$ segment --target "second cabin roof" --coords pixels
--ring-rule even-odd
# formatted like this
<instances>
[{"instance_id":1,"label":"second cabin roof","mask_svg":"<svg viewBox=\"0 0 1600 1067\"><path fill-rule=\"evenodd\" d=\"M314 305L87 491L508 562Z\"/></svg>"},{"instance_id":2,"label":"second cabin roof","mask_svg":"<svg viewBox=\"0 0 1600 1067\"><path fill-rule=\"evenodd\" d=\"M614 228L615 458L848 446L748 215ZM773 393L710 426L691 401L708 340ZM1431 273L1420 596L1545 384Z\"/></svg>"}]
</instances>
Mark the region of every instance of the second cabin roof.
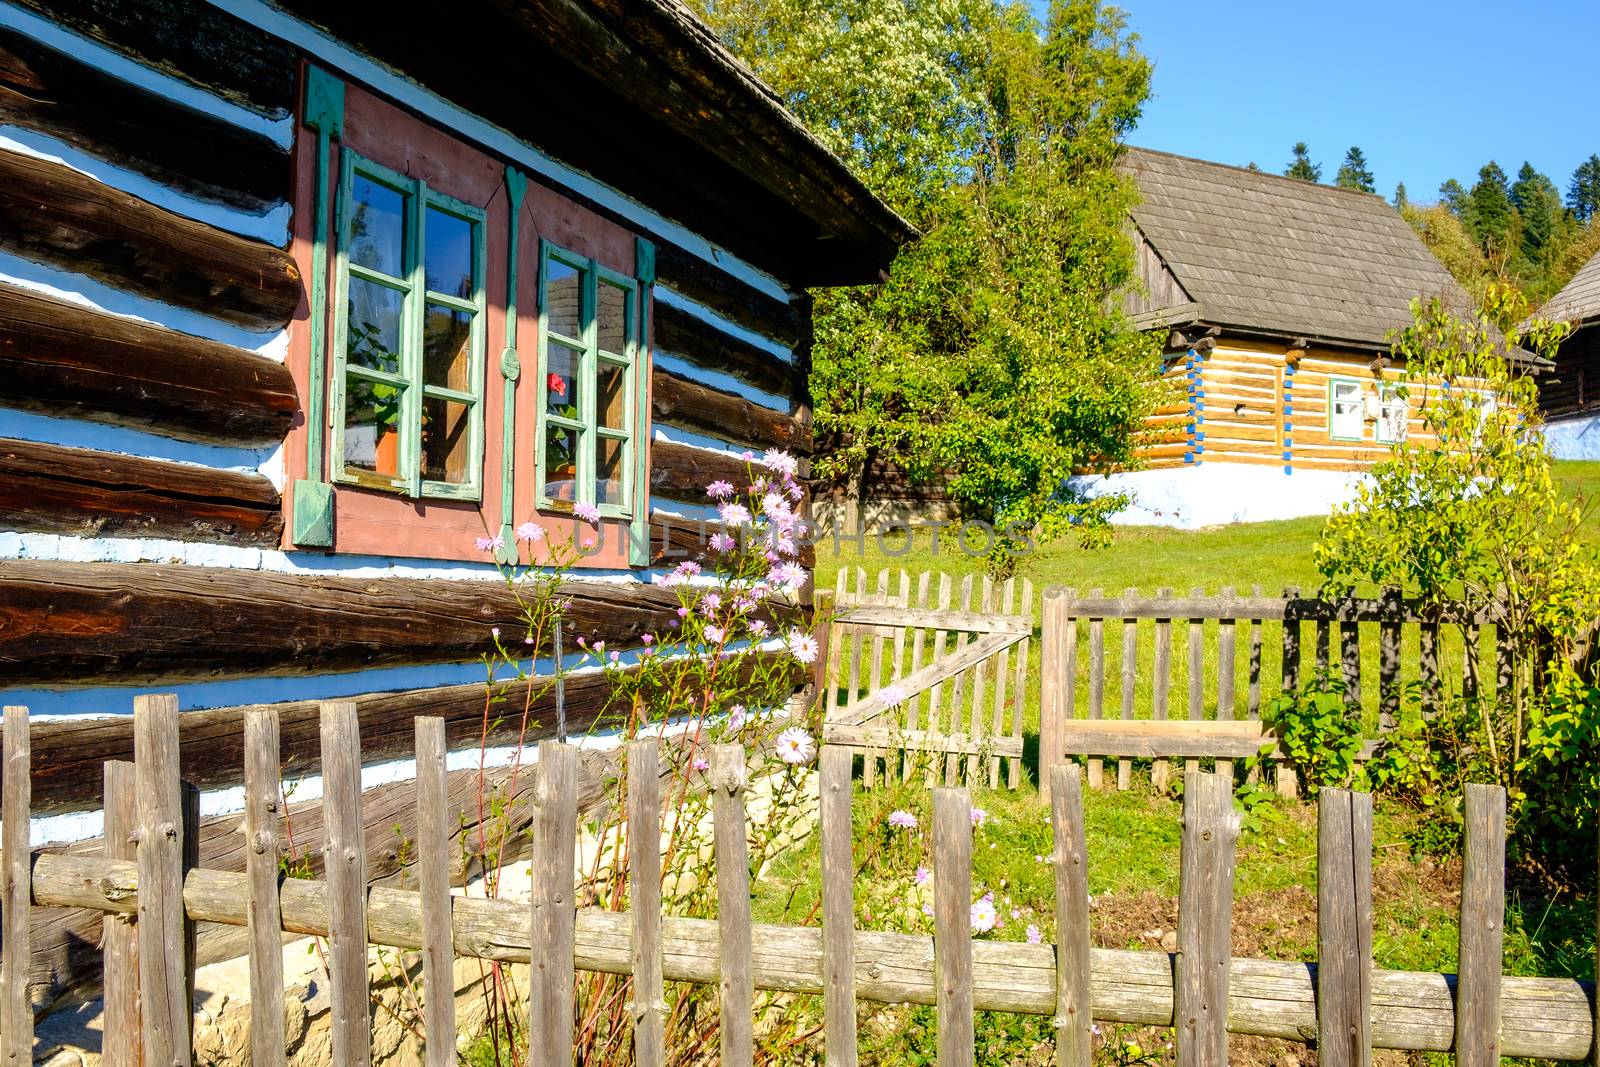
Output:
<instances>
[{"instance_id":1,"label":"second cabin roof","mask_svg":"<svg viewBox=\"0 0 1600 1067\"><path fill-rule=\"evenodd\" d=\"M1143 202L1133 210L1134 224L1184 292L1136 309L1135 321L1144 326L1204 323L1251 332L1386 349L1388 332L1413 321L1409 303L1415 297L1441 296L1461 308L1470 307L1469 297L1396 210L1378 196L1130 146L1121 167L1136 180Z\"/></svg>"}]
</instances>

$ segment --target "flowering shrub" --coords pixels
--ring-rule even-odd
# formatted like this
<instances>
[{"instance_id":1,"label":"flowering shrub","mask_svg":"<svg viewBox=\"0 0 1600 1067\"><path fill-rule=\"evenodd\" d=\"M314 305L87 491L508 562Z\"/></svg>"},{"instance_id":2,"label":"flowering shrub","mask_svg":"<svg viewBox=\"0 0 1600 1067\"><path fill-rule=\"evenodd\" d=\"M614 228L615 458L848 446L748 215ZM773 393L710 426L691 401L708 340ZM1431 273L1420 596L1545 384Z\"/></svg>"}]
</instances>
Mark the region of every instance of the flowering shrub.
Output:
<instances>
[{"instance_id":1,"label":"flowering shrub","mask_svg":"<svg viewBox=\"0 0 1600 1067\"><path fill-rule=\"evenodd\" d=\"M709 745L720 742L744 744L751 766L749 862L758 872L803 831L814 808L815 723L794 716L789 699L820 651L795 598L810 575L797 559L802 521L794 509L803 496L794 457L775 451L761 460L746 452L747 485L718 480L706 488L723 521L702 561L687 558L652 580L679 601L667 626L640 636L637 647L623 650L577 636L578 670L604 673L606 702L598 718L619 745L642 736L660 736L664 832L644 839L662 850L662 907L669 916L714 916L716 884L705 876L712 845L708 783ZM527 842L513 805L526 742L554 732L532 716L557 682L553 674L535 668L535 656L550 652L556 628L566 613L572 566L591 542L583 525L568 545L531 520L515 529L519 543L541 547L541 567L502 569L521 609L517 627L495 627L481 738L478 811L463 840L470 868L484 871L480 892L500 896L506 859ZM609 801L582 828L586 838L579 899L587 905L626 910L630 839L625 821L625 768L618 767L605 785ZM621 1006L631 1001L631 981L623 976L579 973L576 1062L596 1065L631 1062L631 1024ZM491 1024L473 1062L509 1066L525 1062L526 991L514 989L500 965L486 965L485 986ZM715 989L677 982L668 986L666 1020L669 1062L687 1065L717 1041L718 1012L704 1002ZM796 1023L777 1012L761 1034L757 1062L784 1063ZM515 741L510 771L490 773L487 752L509 727ZM579 503L572 514L590 529L601 521L597 509ZM475 542L480 551L494 555L505 547L500 537L483 537ZM420 1011L407 1024L421 1029Z\"/></svg>"}]
</instances>

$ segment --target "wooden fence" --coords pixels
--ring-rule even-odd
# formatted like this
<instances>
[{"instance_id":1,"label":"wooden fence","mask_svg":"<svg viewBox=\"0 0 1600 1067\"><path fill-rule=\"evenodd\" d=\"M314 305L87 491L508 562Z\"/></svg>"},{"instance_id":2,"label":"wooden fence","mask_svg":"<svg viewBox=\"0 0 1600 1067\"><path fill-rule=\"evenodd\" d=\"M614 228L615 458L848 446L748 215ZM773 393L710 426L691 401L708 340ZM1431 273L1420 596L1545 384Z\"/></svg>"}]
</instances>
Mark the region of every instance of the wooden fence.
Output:
<instances>
[{"instance_id":1,"label":"wooden fence","mask_svg":"<svg viewBox=\"0 0 1600 1067\"><path fill-rule=\"evenodd\" d=\"M1233 760L1256 754L1267 740L1258 725L1265 702L1310 680L1313 669L1330 673L1341 683L1352 713L1365 716L1374 737L1391 728L1400 712L1404 687L1412 685L1425 712L1452 695L1490 695L1511 683L1510 650L1502 635L1484 619L1393 595L1332 601L1303 597L1292 587L1280 597L1264 597L1258 587L1247 597L1226 589L1213 596L1198 588L1182 598L1165 589L1148 598L1131 589L1119 596L1052 587L1043 595L1040 760L1045 768L1070 757L1086 756L1089 785L1103 784L1104 757L1117 757L1116 785L1128 788L1133 758L1150 758L1153 782L1164 788L1169 774L1167 758L1184 758L1188 770L1202 757L1216 758L1219 771L1230 771ZM1293 796L1296 779L1280 767L1278 789ZM1115 704L1108 701L1107 673L1120 678ZM1408 658L1417 665L1413 675L1402 667ZM1186 665L1175 669L1174 656L1183 656ZM1492 646L1492 664L1483 662Z\"/></svg>"},{"instance_id":2,"label":"wooden fence","mask_svg":"<svg viewBox=\"0 0 1600 1067\"><path fill-rule=\"evenodd\" d=\"M341 1067L370 1063L369 944L421 952L428 1033L451 1035L427 1046L429 1067L455 1064L454 998L426 996L449 985L453 956L537 964L530 969L531 1063L571 1063L576 970L633 976L630 1019L637 1061L645 1067L665 1062L665 981L717 985L722 1064L749 1065L757 1038L755 990L822 997L828 1062L856 1064L857 1001L935 1005L940 1067L969 1067L974 1061L974 1011L987 1010L1052 1016L1060 1065L1088 1065L1095 1020L1174 1027L1180 1065L1225 1065L1229 1032L1317 1042L1325 1065L1369 1063L1372 1047L1456 1053L1460 1064L1489 1065L1506 1055L1575 1060L1589 1056L1595 1030L1591 990L1577 981L1502 976L1504 794L1493 787L1469 787L1459 975L1374 970L1371 957L1371 803L1369 795L1325 790L1319 814L1319 952L1323 965L1231 958L1229 936L1237 833L1230 778L1195 771L1185 784L1177 953L1092 949L1083 813L1076 766L1051 768L1057 935L1055 946L972 939L970 799L964 788L935 788L932 825L935 934L929 937L855 928L851 758L847 748L826 746L821 757L822 927L772 926L751 922L743 749L718 745L711 764L718 917L710 920L662 915L660 889L661 778L655 741L636 741L628 749L626 811L648 848L630 848L630 912L576 905L577 751L554 741L540 745L531 903L450 894L441 721L417 722L419 890L364 889L355 708L345 701L323 704L321 737L328 827L326 880L285 879L279 868L274 715L255 711L247 721L246 796L250 865L243 875L194 866L192 804L178 777L176 699L150 696L137 701L135 762L107 766L107 811L122 821L103 856L34 851L28 845L29 775L6 774L1 819L0 1062L28 1063L33 1027L26 985L30 907L84 907L134 921L110 924L105 948L124 964L106 969L107 1064L192 1064L192 930L198 921L249 928L253 1063L281 1063L282 931L326 939L335 1061ZM3 758L11 770L28 766L27 709L6 708Z\"/></svg>"}]
</instances>

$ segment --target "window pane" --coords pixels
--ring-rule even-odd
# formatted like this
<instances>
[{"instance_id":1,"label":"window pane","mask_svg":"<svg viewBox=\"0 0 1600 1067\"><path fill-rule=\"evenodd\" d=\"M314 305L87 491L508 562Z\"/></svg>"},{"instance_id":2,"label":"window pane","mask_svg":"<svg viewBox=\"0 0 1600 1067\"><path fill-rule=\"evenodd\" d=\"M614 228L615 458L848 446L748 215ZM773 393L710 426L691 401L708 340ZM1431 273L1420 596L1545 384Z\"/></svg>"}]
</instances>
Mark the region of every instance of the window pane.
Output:
<instances>
[{"instance_id":1,"label":"window pane","mask_svg":"<svg viewBox=\"0 0 1600 1067\"><path fill-rule=\"evenodd\" d=\"M352 185L352 206L349 254L353 262L397 278L404 276L405 195L360 175L355 175Z\"/></svg>"},{"instance_id":2,"label":"window pane","mask_svg":"<svg viewBox=\"0 0 1600 1067\"><path fill-rule=\"evenodd\" d=\"M579 353L558 344L551 343L547 347L546 388L547 398L547 411L574 420L579 419L579 395L578 391Z\"/></svg>"},{"instance_id":3,"label":"window pane","mask_svg":"<svg viewBox=\"0 0 1600 1067\"><path fill-rule=\"evenodd\" d=\"M597 374L596 416L598 425L607 428L622 430L628 429L626 422L626 386L628 375L624 367L609 363L602 359L598 361Z\"/></svg>"},{"instance_id":4,"label":"window pane","mask_svg":"<svg viewBox=\"0 0 1600 1067\"><path fill-rule=\"evenodd\" d=\"M351 364L391 373L399 373L402 330L403 293L352 276L349 280L347 361Z\"/></svg>"},{"instance_id":5,"label":"window pane","mask_svg":"<svg viewBox=\"0 0 1600 1067\"><path fill-rule=\"evenodd\" d=\"M473 314L437 305L428 304L425 313L423 341L424 383L430 385L444 387L464 392L473 390L470 374L470 339Z\"/></svg>"},{"instance_id":6,"label":"window pane","mask_svg":"<svg viewBox=\"0 0 1600 1067\"><path fill-rule=\"evenodd\" d=\"M547 273L545 294L547 323L549 330L578 340L581 333L581 291L584 272L553 258L547 258L544 265Z\"/></svg>"},{"instance_id":7,"label":"window pane","mask_svg":"<svg viewBox=\"0 0 1600 1067\"><path fill-rule=\"evenodd\" d=\"M597 302L596 317L599 349L621 355L626 354L626 306L629 292L603 282L597 286Z\"/></svg>"},{"instance_id":8,"label":"window pane","mask_svg":"<svg viewBox=\"0 0 1600 1067\"><path fill-rule=\"evenodd\" d=\"M624 505L623 490L627 443L621 440L600 437L597 442L596 471L596 505Z\"/></svg>"},{"instance_id":9,"label":"window pane","mask_svg":"<svg viewBox=\"0 0 1600 1067\"><path fill-rule=\"evenodd\" d=\"M343 452L346 469L399 478L399 419L402 388L347 375L345 385Z\"/></svg>"},{"instance_id":10,"label":"window pane","mask_svg":"<svg viewBox=\"0 0 1600 1067\"><path fill-rule=\"evenodd\" d=\"M469 483L470 405L450 400L424 397L421 430L422 475L425 480L458 483Z\"/></svg>"},{"instance_id":11,"label":"window pane","mask_svg":"<svg viewBox=\"0 0 1600 1067\"><path fill-rule=\"evenodd\" d=\"M424 228L425 240L425 266L426 286L429 290L467 299L473 298L472 262L473 258L473 223L430 207L426 213Z\"/></svg>"},{"instance_id":12,"label":"window pane","mask_svg":"<svg viewBox=\"0 0 1600 1067\"><path fill-rule=\"evenodd\" d=\"M551 500L575 501L578 436L577 431L550 424L546 428L545 459L544 466L545 496Z\"/></svg>"}]
</instances>

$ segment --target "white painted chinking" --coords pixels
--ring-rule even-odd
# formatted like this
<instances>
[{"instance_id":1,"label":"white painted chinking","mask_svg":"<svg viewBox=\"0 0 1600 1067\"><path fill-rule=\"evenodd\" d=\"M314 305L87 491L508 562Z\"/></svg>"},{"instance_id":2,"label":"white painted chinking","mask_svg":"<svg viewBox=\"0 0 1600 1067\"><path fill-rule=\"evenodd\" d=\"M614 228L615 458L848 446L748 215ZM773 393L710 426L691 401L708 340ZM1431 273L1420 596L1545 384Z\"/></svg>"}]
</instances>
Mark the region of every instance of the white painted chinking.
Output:
<instances>
[{"instance_id":1,"label":"white painted chinking","mask_svg":"<svg viewBox=\"0 0 1600 1067\"><path fill-rule=\"evenodd\" d=\"M1563 460L1600 460L1600 414L1591 414L1548 422L1543 428L1547 450L1552 458Z\"/></svg>"},{"instance_id":2,"label":"white painted chinking","mask_svg":"<svg viewBox=\"0 0 1600 1067\"><path fill-rule=\"evenodd\" d=\"M1092 498L1115 493L1128 493L1132 499L1128 507L1111 518L1114 524L1192 529L1236 523L1269 521L1330 514L1335 506L1354 500L1357 488L1367 476L1363 473L1298 469L1288 473L1277 467L1209 461L1189 467L1078 476L1069 479L1069 487Z\"/></svg>"}]
</instances>

